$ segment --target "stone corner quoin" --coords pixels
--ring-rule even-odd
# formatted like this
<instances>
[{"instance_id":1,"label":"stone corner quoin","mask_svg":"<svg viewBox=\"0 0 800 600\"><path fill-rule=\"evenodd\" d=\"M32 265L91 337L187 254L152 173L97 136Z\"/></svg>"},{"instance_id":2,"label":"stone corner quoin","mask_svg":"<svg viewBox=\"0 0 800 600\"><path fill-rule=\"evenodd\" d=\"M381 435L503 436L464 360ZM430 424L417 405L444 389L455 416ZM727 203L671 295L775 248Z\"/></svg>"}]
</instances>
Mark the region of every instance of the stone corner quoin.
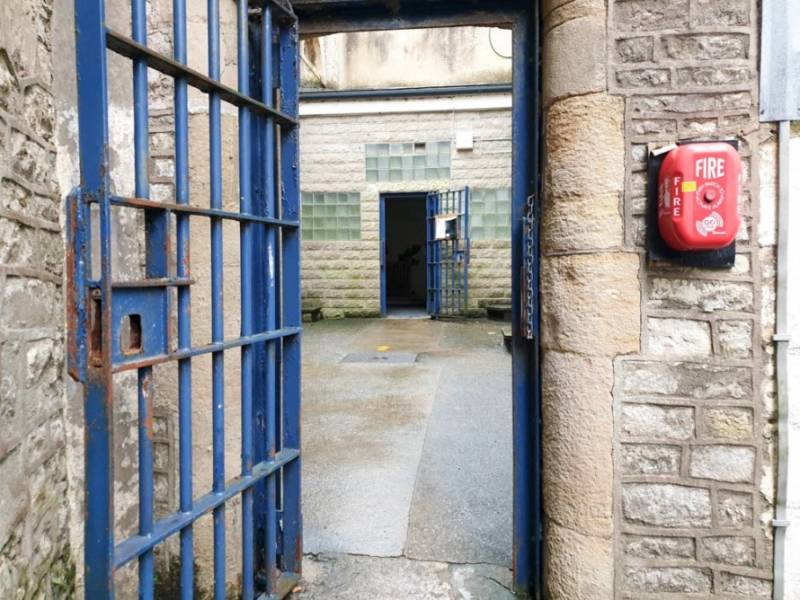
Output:
<instances>
[{"instance_id":1,"label":"stone corner quoin","mask_svg":"<svg viewBox=\"0 0 800 600\"><path fill-rule=\"evenodd\" d=\"M545 520L548 533L570 526L571 545L561 541L568 533L552 535L548 543L549 592L553 598L628 598L642 593L677 598L698 594L726 597L771 596L772 545L768 524L772 511L772 431L767 420L771 401L769 336L773 326L770 305L774 287L774 237L761 214L773 191L772 137L757 120L757 3L753 0L611 0L546 1L543 48L545 170L542 227L542 310ZM737 240L737 264L730 270L690 269L648 264L645 247L646 163L648 147L691 139L738 139L744 167L743 224ZM585 559L593 571L571 568Z\"/></svg>"}]
</instances>

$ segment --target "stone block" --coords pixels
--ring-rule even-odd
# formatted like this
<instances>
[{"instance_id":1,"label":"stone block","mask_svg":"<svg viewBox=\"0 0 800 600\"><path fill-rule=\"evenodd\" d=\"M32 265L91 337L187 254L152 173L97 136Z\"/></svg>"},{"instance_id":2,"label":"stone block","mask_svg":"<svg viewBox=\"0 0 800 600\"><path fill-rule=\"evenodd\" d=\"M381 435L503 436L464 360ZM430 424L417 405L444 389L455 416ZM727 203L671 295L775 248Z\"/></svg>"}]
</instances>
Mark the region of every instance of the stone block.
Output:
<instances>
[{"instance_id":1,"label":"stone block","mask_svg":"<svg viewBox=\"0 0 800 600\"><path fill-rule=\"evenodd\" d=\"M614 574L613 540L609 537L586 536L548 520L546 524L545 544L547 597L556 600L592 600L612 597Z\"/></svg>"},{"instance_id":2,"label":"stone block","mask_svg":"<svg viewBox=\"0 0 800 600\"><path fill-rule=\"evenodd\" d=\"M729 491L720 491L717 495L717 504L715 509L718 525L721 527L733 529L741 529L752 526L754 515L753 498L752 494Z\"/></svg>"},{"instance_id":3,"label":"stone block","mask_svg":"<svg viewBox=\"0 0 800 600\"><path fill-rule=\"evenodd\" d=\"M55 172L55 155L37 142L14 130L11 134L10 144L11 164L11 170L20 177L42 186L50 185Z\"/></svg>"},{"instance_id":4,"label":"stone block","mask_svg":"<svg viewBox=\"0 0 800 600\"><path fill-rule=\"evenodd\" d=\"M642 483L623 484L622 493L622 514L626 522L633 524L669 528L708 528L712 526L710 490L699 488L670 484Z\"/></svg>"},{"instance_id":5,"label":"stone block","mask_svg":"<svg viewBox=\"0 0 800 600\"><path fill-rule=\"evenodd\" d=\"M660 559L664 560L683 559L695 559L695 539L684 537L670 537L625 535L622 538L622 548L625 555L640 559Z\"/></svg>"},{"instance_id":6,"label":"stone block","mask_svg":"<svg viewBox=\"0 0 800 600\"><path fill-rule=\"evenodd\" d=\"M750 67L746 66L738 67L687 67L676 69L676 82L678 86L697 87L705 87L724 86L745 85L750 83L753 77Z\"/></svg>"},{"instance_id":7,"label":"stone block","mask_svg":"<svg viewBox=\"0 0 800 600\"><path fill-rule=\"evenodd\" d=\"M633 119L631 125L633 133L640 136L664 136L669 134L673 134L677 132L677 122L673 119Z\"/></svg>"},{"instance_id":8,"label":"stone block","mask_svg":"<svg viewBox=\"0 0 800 600\"><path fill-rule=\"evenodd\" d=\"M721 572L721 583L722 591L729 594L736 594L748 598L772 597L772 584L769 580L731 573L725 572Z\"/></svg>"},{"instance_id":9,"label":"stone block","mask_svg":"<svg viewBox=\"0 0 800 600\"><path fill-rule=\"evenodd\" d=\"M655 277L650 282L649 306L654 309L696 309L704 312L725 311L752 311L754 301L752 284L726 281L693 280L681 279L670 279Z\"/></svg>"},{"instance_id":10,"label":"stone block","mask_svg":"<svg viewBox=\"0 0 800 600\"><path fill-rule=\"evenodd\" d=\"M745 407L708 407L703 410L703 427L706 435L713 438L731 440L745 440L753 437L753 410Z\"/></svg>"},{"instance_id":11,"label":"stone block","mask_svg":"<svg viewBox=\"0 0 800 600\"><path fill-rule=\"evenodd\" d=\"M652 88L666 88L670 86L671 78L669 69L649 68L644 69L618 70L615 75L615 81L618 87L625 89Z\"/></svg>"},{"instance_id":12,"label":"stone block","mask_svg":"<svg viewBox=\"0 0 800 600\"><path fill-rule=\"evenodd\" d=\"M543 475L544 510L560 523L569 523L581 533L593 535L610 535L612 518L612 491L613 477L612 448L613 428L611 391L613 383L611 359L580 356L575 354L546 351L542 359Z\"/></svg>"},{"instance_id":13,"label":"stone block","mask_svg":"<svg viewBox=\"0 0 800 600\"><path fill-rule=\"evenodd\" d=\"M632 253L610 253L606 254L586 254L543 258L541 282L543 292L542 313L542 334L544 347L590 355L614 356L623 353L638 351L640 342L639 275L639 257Z\"/></svg>"},{"instance_id":14,"label":"stone block","mask_svg":"<svg viewBox=\"0 0 800 600\"><path fill-rule=\"evenodd\" d=\"M691 26L744 26L750 23L751 2L747 0L727 0L723 3L716 0L693 0L693 8L691 22Z\"/></svg>"},{"instance_id":15,"label":"stone block","mask_svg":"<svg viewBox=\"0 0 800 600\"><path fill-rule=\"evenodd\" d=\"M684 319L662 318L649 318L647 322L648 326L648 348L651 354L659 356L680 356L684 357L701 356L707 356L711 354L711 328L709 322Z\"/></svg>"},{"instance_id":16,"label":"stone block","mask_svg":"<svg viewBox=\"0 0 800 600\"><path fill-rule=\"evenodd\" d=\"M583 197L559 196L548 195L545 199L542 215L542 225L541 229L542 251L546 253L565 252L579 250L606 249L620 247L623 241L623 221L620 210L620 200L617 192L598 196L587 195Z\"/></svg>"},{"instance_id":17,"label":"stone block","mask_svg":"<svg viewBox=\"0 0 800 600\"><path fill-rule=\"evenodd\" d=\"M623 584L626 590L648 593L710 593L712 589L712 575L711 570L707 569L684 567L640 567L627 567L624 572L624 580Z\"/></svg>"},{"instance_id":18,"label":"stone block","mask_svg":"<svg viewBox=\"0 0 800 600\"><path fill-rule=\"evenodd\" d=\"M0 326L10 329L45 327L52 325L52 315L59 299L55 285L38 280L16 277L8 277L3 293L3 310L0 316Z\"/></svg>"},{"instance_id":19,"label":"stone block","mask_svg":"<svg viewBox=\"0 0 800 600\"><path fill-rule=\"evenodd\" d=\"M55 112L52 94L37 83L27 87L24 92L23 101L23 118L32 131L48 142L52 141L55 125Z\"/></svg>"},{"instance_id":20,"label":"stone block","mask_svg":"<svg viewBox=\"0 0 800 600\"><path fill-rule=\"evenodd\" d=\"M683 114L701 112L713 112L743 109L747 109L753 106L754 102L750 92L735 92L722 94L675 94L639 96L630 99L629 104L632 114L637 116L664 113L672 113Z\"/></svg>"},{"instance_id":21,"label":"stone block","mask_svg":"<svg viewBox=\"0 0 800 600\"><path fill-rule=\"evenodd\" d=\"M547 111L545 140L548 158L545 172L546 193L556 198L567 195L586 196L590 190L592 196L604 195L611 192L622 193L624 185L624 172L623 99L605 94L589 94L582 96L562 99L555 102Z\"/></svg>"},{"instance_id":22,"label":"stone block","mask_svg":"<svg viewBox=\"0 0 800 600\"><path fill-rule=\"evenodd\" d=\"M679 446L656 445L650 444L623 444L621 454L621 466L623 475L679 475L682 451Z\"/></svg>"},{"instance_id":23,"label":"stone block","mask_svg":"<svg viewBox=\"0 0 800 600\"><path fill-rule=\"evenodd\" d=\"M746 367L733 367L713 365L705 363L669 362L632 360L623 362L621 373L623 390L629 395L646 396L671 396L688 397L696 399L731 398L739 399L751 397L752 393L751 370Z\"/></svg>"},{"instance_id":24,"label":"stone block","mask_svg":"<svg viewBox=\"0 0 800 600\"><path fill-rule=\"evenodd\" d=\"M709 60L732 59L744 59L748 58L750 40L748 34L704 34L686 34L666 35L661 38L661 46L663 55L667 58L678 60Z\"/></svg>"},{"instance_id":25,"label":"stone block","mask_svg":"<svg viewBox=\"0 0 800 600\"><path fill-rule=\"evenodd\" d=\"M618 0L612 4L613 8L613 25L618 29L624 31L654 31L666 29L686 29L689 23L689 0Z\"/></svg>"},{"instance_id":26,"label":"stone block","mask_svg":"<svg viewBox=\"0 0 800 600\"><path fill-rule=\"evenodd\" d=\"M755 548L755 541L753 537L718 536L700 539L700 558L712 562L738 566L754 566L756 557Z\"/></svg>"},{"instance_id":27,"label":"stone block","mask_svg":"<svg viewBox=\"0 0 800 600\"><path fill-rule=\"evenodd\" d=\"M20 89L18 79L13 66L6 52L0 49L0 110L14 114L18 109Z\"/></svg>"},{"instance_id":28,"label":"stone block","mask_svg":"<svg viewBox=\"0 0 800 600\"><path fill-rule=\"evenodd\" d=\"M692 477L726 482L749 483L753 482L755 466L755 449L751 447L728 445L708 445L693 448L690 457L689 472Z\"/></svg>"},{"instance_id":29,"label":"stone block","mask_svg":"<svg viewBox=\"0 0 800 600\"><path fill-rule=\"evenodd\" d=\"M652 37L636 37L620 39L615 41L615 57L618 62L623 63L629 63L648 62L653 60L654 44Z\"/></svg>"},{"instance_id":30,"label":"stone block","mask_svg":"<svg viewBox=\"0 0 800 600\"><path fill-rule=\"evenodd\" d=\"M583 17L567 21L547 32L544 38L544 52L559 57L559 61L553 61L549 69L544 69L542 85L545 104L560 97L604 91L606 86L606 23L604 17Z\"/></svg>"},{"instance_id":31,"label":"stone block","mask_svg":"<svg viewBox=\"0 0 800 600\"><path fill-rule=\"evenodd\" d=\"M647 438L685 441L694 438L695 430L694 409L690 407L662 406L647 404L623 404L621 418L621 430L626 437L635 438Z\"/></svg>"}]
</instances>

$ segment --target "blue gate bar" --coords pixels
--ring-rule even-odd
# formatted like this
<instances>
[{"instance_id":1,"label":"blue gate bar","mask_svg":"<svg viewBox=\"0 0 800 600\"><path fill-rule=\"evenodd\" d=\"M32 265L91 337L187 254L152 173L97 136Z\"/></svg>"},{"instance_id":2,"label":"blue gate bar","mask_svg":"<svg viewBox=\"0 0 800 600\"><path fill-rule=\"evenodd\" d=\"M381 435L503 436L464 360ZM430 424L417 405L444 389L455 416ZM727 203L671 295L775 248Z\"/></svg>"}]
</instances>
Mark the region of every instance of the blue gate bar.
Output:
<instances>
[{"instance_id":1,"label":"blue gate bar","mask_svg":"<svg viewBox=\"0 0 800 600\"><path fill-rule=\"evenodd\" d=\"M144 552L148 551L201 517L235 497L285 466L297 460L300 454L297 449L285 449L277 454L274 459L257 464L253 467L251 476L246 478L238 477L229 482L222 492L211 492L197 499L191 511L187 513L178 511L156 522L152 533L148 536L133 536L118 544L113 553L113 568L120 568Z\"/></svg>"},{"instance_id":2,"label":"blue gate bar","mask_svg":"<svg viewBox=\"0 0 800 600\"><path fill-rule=\"evenodd\" d=\"M277 476L269 476L266 482L265 518L266 526L264 534L266 574L265 592L268 596L274 593L280 572L277 565ZM265 402L266 437L264 441L267 460L273 459L276 453L277 422L277 388L275 384L277 375L276 352L277 340L271 340L266 343ZM266 4L262 13L261 32L261 81L262 85L261 96L262 102L270 108L274 107L274 90L273 79L274 53L272 7ZM276 205L275 122L269 115L266 119L262 151L265 168L263 178L265 198L264 215L273 218L278 213ZM277 290L275 277L276 261L276 232L274 228L266 228L265 250L267 259L265 284L266 290L266 330L277 328L276 301Z\"/></svg>"},{"instance_id":3,"label":"blue gate bar","mask_svg":"<svg viewBox=\"0 0 800 600\"><path fill-rule=\"evenodd\" d=\"M283 469L282 487L282 571L298 575L301 571L302 551L302 521L300 495L301 479L301 462L298 458ZM282 427L284 447L300 448L301 350L300 335L283 338L282 361ZM281 239L281 302L283 327L300 327L302 319L300 270L294 266L301 263L300 229L283 229ZM297 23L282 27L278 32L281 106L291 117L297 118L299 111L299 57ZM281 140L280 180L282 217L292 220L299 220L299 130L282 126L280 130Z\"/></svg>"},{"instance_id":4,"label":"blue gate bar","mask_svg":"<svg viewBox=\"0 0 800 600\"><path fill-rule=\"evenodd\" d=\"M179 505L182 512L191 512L193 503L192 468L192 386L191 357L185 357L178 360L179 457L180 469L179 492ZM177 204L189 204L188 125L188 87L186 77L181 73L174 81L175 139L175 195ZM190 523L180 531L180 592L183 600L192 599L194 572L193 529ZM186 0L173 0L173 50L175 62L187 64ZM176 214L177 274L178 278L189 278L190 218L185 214ZM187 287L180 287L177 292L178 316L178 349L191 348L191 290Z\"/></svg>"},{"instance_id":5,"label":"blue gate bar","mask_svg":"<svg viewBox=\"0 0 800 600\"><path fill-rule=\"evenodd\" d=\"M213 494L223 494L225 487L225 454L224 425L225 386L224 375L224 350L212 352L212 437L213 459ZM218 343L224 341L223 266L223 218L218 215L210 219L211 254L212 343ZM219 212L222 208L222 148L221 125L221 98L217 90L209 93L210 208ZM226 541L225 504L221 503L213 511L214 547L214 600L224 600L226 595ZM209 77L217 82L220 78L220 49L219 0L208 0L207 18L208 22L208 41L209 45L208 62Z\"/></svg>"},{"instance_id":6,"label":"blue gate bar","mask_svg":"<svg viewBox=\"0 0 800 600\"><path fill-rule=\"evenodd\" d=\"M211 217L242 222L261 223L267 225L276 225L288 228L299 228L299 220L287 220L271 217L227 211L220 209L208 209L187 205L182 205L166 202L154 201L143 198L126 198L118 196L111 196L110 200L112 205L147 209L155 211L161 211L187 215Z\"/></svg>"},{"instance_id":7,"label":"blue gate bar","mask_svg":"<svg viewBox=\"0 0 800 600\"><path fill-rule=\"evenodd\" d=\"M226 597L225 504L234 498L243 499L242 597L254 599L257 585L262 598L273 600L286 596L299 578L301 553L299 400L301 320L299 266L298 108L297 29L289 4L269 0L259 9L238 0L239 90L220 84L220 31L219 0L208 0L208 77L187 67L187 1L173 0L173 57L166 57L147 47L146 0L131 0L132 30L130 38L109 30L104 23L104 0L75 1L82 185L67 198L69 373L84 384L86 444L86 486L85 577L87 598L114 598L114 571L136 559L139 563L139 598L153 598L155 585L154 549L171 536L180 536L180 597L194 596L193 524L205 514L214 513L214 599ZM114 545L113 374L136 371L138 380L139 532ZM178 364L179 509L156 521L154 511L153 433L154 365ZM114 196L109 193L106 49L132 59L135 198ZM149 200L148 68L175 78L175 201ZM212 423L213 475L211 489L194 499L192 463L192 358L208 354L212 360ZM189 257L191 216L209 219L211 239L211 343L191 345L191 273ZM210 196L208 209L189 205L188 94L189 85L209 95ZM114 281L111 269L112 205L142 211L147 253L144 279ZM242 353L242 471L239 477L225 481L224 352L237 349ZM241 251L242 330L235 339L224 339L223 252L222 224L226 219L240 223ZM240 108L240 211L223 210L221 112L223 100ZM100 233L94 253L100 255L100 279L92 280L91 205L99 206ZM274 36L279 40L281 110L275 109ZM175 274L170 273L170 222L176 223ZM171 294L176 294L177 340L170 339ZM280 175L275 129L280 127ZM124 340L122 322L129 322L130 332Z\"/></svg>"},{"instance_id":8,"label":"blue gate bar","mask_svg":"<svg viewBox=\"0 0 800 600\"><path fill-rule=\"evenodd\" d=\"M80 97L79 106L80 191L72 195L73 205L68 208L70 219L68 233L71 243L67 263L73 267L68 275L71 282L69 316L73 334L69 346L72 365L71 372L84 382L85 456L86 495L86 515L84 527L84 563L93 567L85 570L84 581L86 597L108 598L113 596L113 557L114 537L113 496L113 426L112 405L107 400L110 393L111 365L110 331L111 315L108 305L111 296L110 231L110 214L107 196L109 190L107 82L104 0L85 0L76 4L75 18L76 38L76 59ZM95 294L90 294L85 283L94 275L91 271L92 255L91 223L88 207L90 201L99 203L101 239L95 241L101 246L95 249L101 258L100 285ZM93 320L108 332L104 345L102 336L94 336Z\"/></svg>"},{"instance_id":9,"label":"blue gate bar","mask_svg":"<svg viewBox=\"0 0 800 600\"><path fill-rule=\"evenodd\" d=\"M253 392L254 349L251 344L241 348L241 474L244 479L251 475L253 464ZM241 301L241 337L247 337L253 334L253 224L243 221L240 225L240 279ZM239 170L240 212L253 213L252 195L251 116L247 106L239 106ZM242 493L242 600L252 600L254 596L254 544L253 491L250 487ZM249 19L249 0L237 0L238 89L243 96L250 96L250 64L248 31Z\"/></svg>"},{"instance_id":10,"label":"blue gate bar","mask_svg":"<svg viewBox=\"0 0 800 600\"><path fill-rule=\"evenodd\" d=\"M152 420L153 416L153 392L152 367L146 367L139 370L137 379L138 393L138 404L139 534L145 536L150 535L153 529L154 507L153 444ZM146 60L136 56L133 60L135 193L138 197L149 198L149 140L148 77ZM166 269L161 268L165 263L166 252L160 252L166 239L163 215L146 210L145 215L146 255L146 274L148 278L167 277ZM154 553L150 551L139 556L139 598L152 599L154 591ZM138 43L147 46L147 22L145 0L132 0L132 36Z\"/></svg>"},{"instance_id":11,"label":"blue gate bar","mask_svg":"<svg viewBox=\"0 0 800 600\"><path fill-rule=\"evenodd\" d=\"M289 116L282 112L274 109L270 109L261 102L208 77L182 64L160 54L111 29L106 29L108 49L128 58L140 56L146 58L149 67L166 75L176 78L183 78L188 84L205 93L217 92L223 100L238 107L246 106L257 112L271 115L282 125L298 125L297 119Z\"/></svg>"}]
</instances>

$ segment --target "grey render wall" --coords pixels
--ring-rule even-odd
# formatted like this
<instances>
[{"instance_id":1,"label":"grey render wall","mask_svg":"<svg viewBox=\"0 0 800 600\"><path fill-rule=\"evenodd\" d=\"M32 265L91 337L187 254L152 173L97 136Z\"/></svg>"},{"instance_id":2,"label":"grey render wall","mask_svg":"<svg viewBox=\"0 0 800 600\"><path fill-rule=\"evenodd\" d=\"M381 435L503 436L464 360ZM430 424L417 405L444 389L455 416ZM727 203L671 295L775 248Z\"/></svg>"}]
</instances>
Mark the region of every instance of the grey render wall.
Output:
<instances>
[{"instance_id":1,"label":"grey render wall","mask_svg":"<svg viewBox=\"0 0 800 600\"><path fill-rule=\"evenodd\" d=\"M475 188L509 188L511 179L511 111L503 109L478 112L441 112L369 115L361 114L303 117L301 121L301 189L308 192L359 192L361 196L361 240L344 242L302 241L302 278L304 303L322 306L325 317L350 316L376 316L380 310L379 215L379 195L384 192L425 192L431 190L458 189L468 186ZM454 141L456 130L473 130L476 144L473 151L457 151L453 143L451 150L451 176L448 180L372 183L366 181L365 148L366 143ZM510 302L510 240L474 240L472 246L470 270L470 307L476 309L490 302Z\"/></svg>"},{"instance_id":2,"label":"grey render wall","mask_svg":"<svg viewBox=\"0 0 800 600\"><path fill-rule=\"evenodd\" d=\"M75 570L67 533L69 523L64 415L63 346L63 248L61 234L59 192L55 176L55 119L52 65L53 40L52 3L47 0L37 0L23 4L6 2L0 4L0 487L0 595L17 598L64 597L71 593Z\"/></svg>"}]
</instances>

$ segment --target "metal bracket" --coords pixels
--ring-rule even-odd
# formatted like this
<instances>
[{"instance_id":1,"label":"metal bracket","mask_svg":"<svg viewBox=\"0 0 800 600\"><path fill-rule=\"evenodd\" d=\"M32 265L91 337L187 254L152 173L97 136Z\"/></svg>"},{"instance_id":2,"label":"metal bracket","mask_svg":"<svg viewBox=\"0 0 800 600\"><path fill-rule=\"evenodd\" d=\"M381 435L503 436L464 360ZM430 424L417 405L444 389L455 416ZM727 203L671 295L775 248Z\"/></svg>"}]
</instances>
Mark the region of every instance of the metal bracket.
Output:
<instances>
[{"instance_id":1,"label":"metal bracket","mask_svg":"<svg viewBox=\"0 0 800 600\"><path fill-rule=\"evenodd\" d=\"M773 527L776 528L788 528L790 525L790 520L786 519L774 519L772 522Z\"/></svg>"}]
</instances>

